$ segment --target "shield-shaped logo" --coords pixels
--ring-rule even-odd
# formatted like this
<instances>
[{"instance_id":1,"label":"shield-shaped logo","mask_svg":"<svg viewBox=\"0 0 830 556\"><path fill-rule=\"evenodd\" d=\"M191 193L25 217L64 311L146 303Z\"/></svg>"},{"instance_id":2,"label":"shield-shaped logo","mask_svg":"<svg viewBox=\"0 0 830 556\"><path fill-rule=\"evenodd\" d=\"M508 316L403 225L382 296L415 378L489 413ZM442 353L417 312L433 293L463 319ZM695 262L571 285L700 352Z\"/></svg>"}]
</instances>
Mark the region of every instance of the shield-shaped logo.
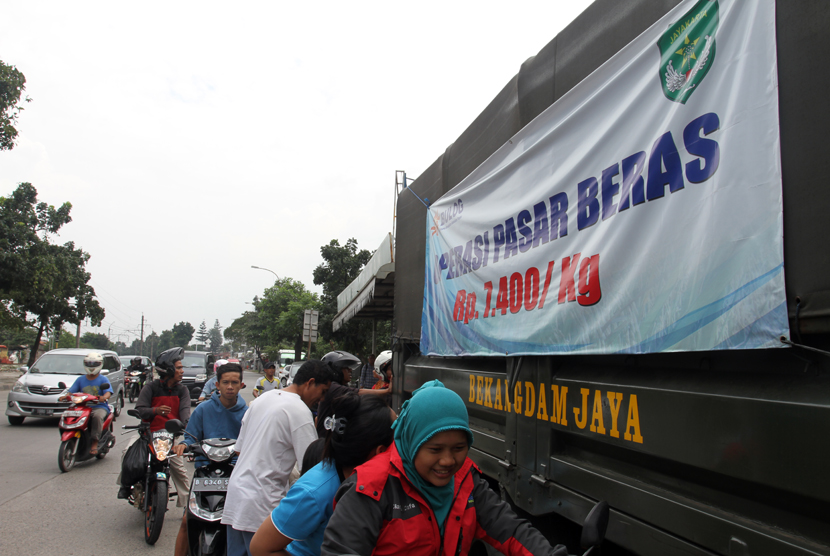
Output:
<instances>
[{"instance_id":1,"label":"shield-shaped logo","mask_svg":"<svg viewBox=\"0 0 830 556\"><path fill-rule=\"evenodd\" d=\"M719 19L719 8L717 0L699 0L696 4L677 21L671 24L667 30L658 41L657 45L660 51L660 62L659 75L664 94L670 100L684 104L704 79L715 60L716 49L715 40Z\"/></svg>"}]
</instances>

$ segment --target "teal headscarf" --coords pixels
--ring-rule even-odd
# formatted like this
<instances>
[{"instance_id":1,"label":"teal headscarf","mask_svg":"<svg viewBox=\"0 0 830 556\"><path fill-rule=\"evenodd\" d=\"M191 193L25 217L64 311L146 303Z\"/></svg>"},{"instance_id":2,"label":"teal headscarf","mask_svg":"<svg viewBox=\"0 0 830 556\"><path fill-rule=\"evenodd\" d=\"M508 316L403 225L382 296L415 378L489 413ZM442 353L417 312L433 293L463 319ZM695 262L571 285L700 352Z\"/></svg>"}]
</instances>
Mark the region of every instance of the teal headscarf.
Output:
<instances>
[{"instance_id":1,"label":"teal headscarf","mask_svg":"<svg viewBox=\"0 0 830 556\"><path fill-rule=\"evenodd\" d=\"M449 430L461 430L466 431L469 445L473 443L473 435L469 428L469 420L465 404L459 395L448 389L437 379L426 383L413 392L412 398L403 404L400 415L393 424L395 444L401 456L408 479L426 499L433 511L442 534L444 530L444 524L451 506L454 492L454 478L445 486L437 487L422 478L415 469L414 460L419 448L436 433Z\"/></svg>"}]
</instances>

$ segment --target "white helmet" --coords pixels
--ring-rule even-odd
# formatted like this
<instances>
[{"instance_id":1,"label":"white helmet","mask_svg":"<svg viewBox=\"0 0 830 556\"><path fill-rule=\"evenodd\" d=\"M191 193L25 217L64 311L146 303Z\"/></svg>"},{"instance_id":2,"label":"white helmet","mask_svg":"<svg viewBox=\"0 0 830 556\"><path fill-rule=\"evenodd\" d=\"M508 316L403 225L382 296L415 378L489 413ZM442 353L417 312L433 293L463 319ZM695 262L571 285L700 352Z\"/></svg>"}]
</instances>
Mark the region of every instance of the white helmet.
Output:
<instances>
[{"instance_id":1,"label":"white helmet","mask_svg":"<svg viewBox=\"0 0 830 556\"><path fill-rule=\"evenodd\" d=\"M90 352L84 359L84 366L86 370L87 374L98 375L101 370L103 366L103 359L101 355L97 352Z\"/></svg>"},{"instance_id":2,"label":"white helmet","mask_svg":"<svg viewBox=\"0 0 830 556\"><path fill-rule=\"evenodd\" d=\"M382 352L376 357L374 371L376 375L380 377L384 380L386 380L386 377L385 373L389 366L391 366L392 358L392 350L387 350Z\"/></svg>"}]
</instances>

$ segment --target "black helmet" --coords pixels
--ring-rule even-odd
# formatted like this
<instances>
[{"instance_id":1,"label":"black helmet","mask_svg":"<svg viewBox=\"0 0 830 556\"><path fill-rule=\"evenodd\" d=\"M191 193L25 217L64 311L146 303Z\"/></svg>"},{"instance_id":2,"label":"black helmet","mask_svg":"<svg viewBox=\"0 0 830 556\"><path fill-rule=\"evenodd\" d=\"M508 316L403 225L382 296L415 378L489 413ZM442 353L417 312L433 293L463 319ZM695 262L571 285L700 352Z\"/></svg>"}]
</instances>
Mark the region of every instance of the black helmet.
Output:
<instances>
[{"instance_id":1,"label":"black helmet","mask_svg":"<svg viewBox=\"0 0 830 556\"><path fill-rule=\"evenodd\" d=\"M352 370L356 370L361 365L361 361L353 355L347 352L338 350L327 353L321 360L325 363L327 363L334 373L333 381L342 384L344 381L343 368L348 368Z\"/></svg>"},{"instance_id":2,"label":"black helmet","mask_svg":"<svg viewBox=\"0 0 830 556\"><path fill-rule=\"evenodd\" d=\"M184 349L180 347L174 347L162 352L157 358L155 362L155 366L158 371L161 378L169 378L173 376L175 372L175 362L183 359Z\"/></svg>"},{"instance_id":3,"label":"black helmet","mask_svg":"<svg viewBox=\"0 0 830 556\"><path fill-rule=\"evenodd\" d=\"M141 357L134 357L131 362L136 365L141 364Z\"/></svg>"}]
</instances>

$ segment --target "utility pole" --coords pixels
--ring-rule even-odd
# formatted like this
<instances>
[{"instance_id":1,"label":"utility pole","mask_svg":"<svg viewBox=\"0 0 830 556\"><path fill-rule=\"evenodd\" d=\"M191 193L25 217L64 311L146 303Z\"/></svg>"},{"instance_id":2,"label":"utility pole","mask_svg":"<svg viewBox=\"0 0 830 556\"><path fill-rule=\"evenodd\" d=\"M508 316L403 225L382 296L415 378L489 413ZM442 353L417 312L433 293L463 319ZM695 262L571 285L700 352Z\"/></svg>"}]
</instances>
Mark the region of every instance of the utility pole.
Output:
<instances>
[{"instance_id":1,"label":"utility pole","mask_svg":"<svg viewBox=\"0 0 830 556\"><path fill-rule=\"evenodd\" d=\"M144 326L144 316L142 312L141 325L140 346L140 355L144 356L143 355L143 348L144 342L143 344Z\"/></svg>"}]
</instances>

